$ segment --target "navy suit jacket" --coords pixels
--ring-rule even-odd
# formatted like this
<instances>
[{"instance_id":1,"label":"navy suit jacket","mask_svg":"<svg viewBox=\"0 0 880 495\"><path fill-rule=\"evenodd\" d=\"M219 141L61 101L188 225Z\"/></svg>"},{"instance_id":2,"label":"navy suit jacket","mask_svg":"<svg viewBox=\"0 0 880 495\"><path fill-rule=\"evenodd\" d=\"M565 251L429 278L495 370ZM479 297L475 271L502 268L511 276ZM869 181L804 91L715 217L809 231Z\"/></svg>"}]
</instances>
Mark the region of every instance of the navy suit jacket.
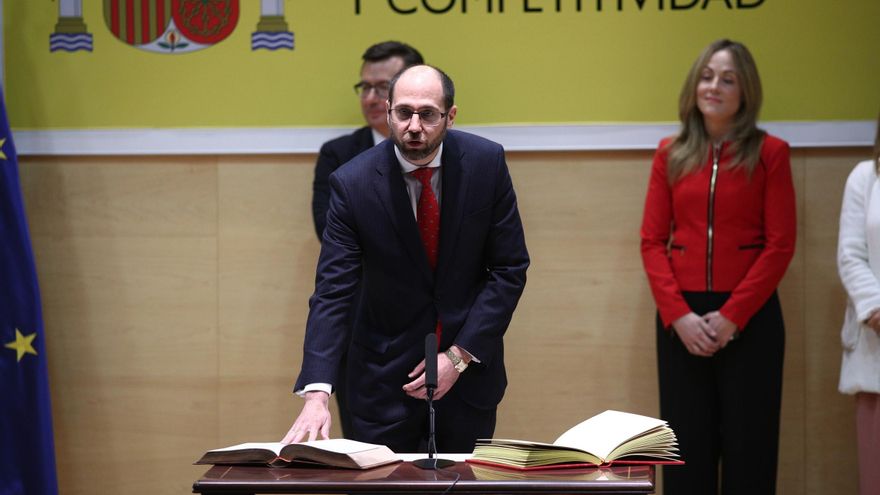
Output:
<instances>
[{"instance_id":1,"label":"navy suit jacket","mask_svg":"<svg viewBox=\"0 0 880 495\"><path fill-rule=\"evenodd\" d=\"M355 157L330 176L331 199L306 330L303 364L295 389L317 382L334 383L345 378L351 410L360 417L384 424L396 422L424 408L424 402L406 396L401 387L411 380L407 375L424 357L424 335L433 332L438 318L443 324L441 350L456 344L479 358L459 378L451 391L472 406L488 409L498 406L507 385L502 339L524 287L529 259L514 191L501 145L470 134L450 130L445 138L442 159L442 187L440 241L437 271L430 268L391 139ZM338 362L348 344L347 377L337 377ZM353 323L348 313L354 309Z\"/></svg>"},{"instance_id":2,"label":"navy suit jacket","mask_svg":"<svg viewBox=\"0 0 880 495\"><path fill-rule=\"evenodd\" d=\"M323 144L319 153L314 172L312 205L314 226L320 240L326 225L326 214L329 207L330 190L329 177L336 169L362 152L374 146L372 128L365 126L349 134L331 140Z\"/></svg>"}]
</instances>

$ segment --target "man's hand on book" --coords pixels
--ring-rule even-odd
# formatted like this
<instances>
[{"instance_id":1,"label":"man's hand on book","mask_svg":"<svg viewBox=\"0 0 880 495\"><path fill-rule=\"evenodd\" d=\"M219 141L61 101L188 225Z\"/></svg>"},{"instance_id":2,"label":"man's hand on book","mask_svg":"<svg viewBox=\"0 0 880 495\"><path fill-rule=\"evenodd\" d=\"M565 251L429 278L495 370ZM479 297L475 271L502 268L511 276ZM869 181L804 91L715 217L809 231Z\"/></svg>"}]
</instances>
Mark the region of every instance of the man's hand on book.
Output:
<instances>
[{"instance_id":1,"label":"man's hand on book","mask_svg":"<svg viewBox=\"0 0 880 495\"><path fill-rule=\"evenodd\" d=\"M290 429L282 440L282 442L287 444L300 442L302 440L312 441L316 439L319 432L320 432L322 439L329 439L329 435L331 423L331 417L328 404L329 396L326 392L318 391L305 392L305 403L301 412Z\"/></svg>"}]
</instances>

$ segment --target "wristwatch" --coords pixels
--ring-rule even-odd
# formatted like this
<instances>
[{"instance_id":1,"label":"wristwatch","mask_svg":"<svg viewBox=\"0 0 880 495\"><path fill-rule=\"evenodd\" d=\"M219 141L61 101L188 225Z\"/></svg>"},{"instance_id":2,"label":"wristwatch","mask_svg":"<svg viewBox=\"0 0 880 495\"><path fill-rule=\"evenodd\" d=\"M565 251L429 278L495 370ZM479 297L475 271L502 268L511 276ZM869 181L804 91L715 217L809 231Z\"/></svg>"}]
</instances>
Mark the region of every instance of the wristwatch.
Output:
<instances>
[{"instance_id":1,"label":"wristwatch","mask_svg":"<svg viewBox=\"0 0 880 495\"><path fill-rule=\"evenodd\" d=\"M445 352L446 356L449 358L457 372L461 373L467 369L468 364L453 352L449 348Z\"/></svg>"}]
</instances>

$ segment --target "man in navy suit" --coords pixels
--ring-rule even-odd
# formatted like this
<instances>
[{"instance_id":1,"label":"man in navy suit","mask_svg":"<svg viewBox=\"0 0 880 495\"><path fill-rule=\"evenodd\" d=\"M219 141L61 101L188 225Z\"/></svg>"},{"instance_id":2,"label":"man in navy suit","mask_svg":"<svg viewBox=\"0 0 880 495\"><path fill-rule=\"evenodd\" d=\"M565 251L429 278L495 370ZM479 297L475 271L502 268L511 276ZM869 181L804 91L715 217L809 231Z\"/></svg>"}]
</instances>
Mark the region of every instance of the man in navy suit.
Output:
<instances>
[{"instance_id":1,"label":"man in navy suit","mask_svg":"<svg viewBox=\"0 0 880 495\"><path fill-rule=\"evenodd\" d=\"M354 440L385 444L397 452L425 452L427 432L424 380L424 338L435 330L439 333L438 386L435 395L437 450L443 452L470 452L477 438L493 437L497 407L507 385L503 354L503 337L524 287L529 259L513 187L501 146L476 136L451 130L457 112L452 81L439 69L419 64L404 70L392 80L386 109L392 138L354 158L330 176L331 199L306 330L303 364L294 390L305 398L303 409L283 440L287 443L329 436L330 416L327 405L334 383L347 382ZM425 193L439 206L439 243L434 253L424 241L417 216ZM338 376L338 361L348 346L346 376ZM429 180L430 192L411 173Z\"/></svg>"},{"instance_id":2,"label":"man in navy suit","mask_svg":"<svg viewBox=\"0 0 880 495\"><path fill-rule=\"evenodd\" d=\"M326 223L326 214L329 207L330 193L329 176L339 167L362 152L385 140L391 134L387 121L386 101L391 78L403 68L424 63L421 54L414 48L404 43L393 41L387 41L371 45L363 54L359 82L353 86L358 95L362 113L367 125L349 134L334 139L323 144L320 150L314 173L312 207L314 225L319 240L321 240ZM344 383L340 382L336 386L335 395L337 400L341 427L344 437L350 437L352 433L351 421ZM345 375L345 356L342 357L339 375Z\"/></svg>"}]
</instances>

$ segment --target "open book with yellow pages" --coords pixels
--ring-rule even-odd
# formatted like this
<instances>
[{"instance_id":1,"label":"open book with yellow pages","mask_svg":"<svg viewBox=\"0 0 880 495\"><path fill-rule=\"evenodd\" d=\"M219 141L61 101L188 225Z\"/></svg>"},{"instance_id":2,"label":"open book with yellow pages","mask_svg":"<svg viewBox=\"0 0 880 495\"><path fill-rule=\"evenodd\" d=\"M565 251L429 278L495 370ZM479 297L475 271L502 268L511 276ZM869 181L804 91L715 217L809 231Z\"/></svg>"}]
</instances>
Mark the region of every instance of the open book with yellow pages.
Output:
<instances>
[{"instance_id":1,"label":"open book with yellow pages","mask_svg":"<svg viewBox=\"0 0 880 495\"><path fill-rule=\"evenodd\" d=\"M616 464L684 464L678 457L677 441L674 433L664 420L618 411L608 410L582 422L565 432L551 444L519 440L499 439L478 439L473 453L468 462L523 470L579 467Z\"/></svg>"},{"instance_id":2,"label":"open book with yellow pages","mask_svg":"<svg viewBox=\"0 0 880 495\"><path fill-rule=\"evenodd\" d=\"M253 464L283 467L299 464L313 464L353 469L364 469L399 462L399 457L386 446L361 442L345 439L330 439L298 443L286 444L278 442L260 443L246 443L208 451L194 464Z\"/></svg>"},{"instance_id":3,"label":"open book with yellow pages","mask_svg":"<svg viewBox=\"0 0 880 495\"><path fill-rule=\"evenodd\" d=\"M482 463L472 463L471 468L475 479L495 481L502 480L527 480L531 481L540 480L567 481L621 481L637 479L645 479L653 476L649 465L638 465L614 467L589 465L589 467L570 467L566 469L534 469L530 470L514 469L507 467L489 466Z\"/></svg>"}]
</instances>

